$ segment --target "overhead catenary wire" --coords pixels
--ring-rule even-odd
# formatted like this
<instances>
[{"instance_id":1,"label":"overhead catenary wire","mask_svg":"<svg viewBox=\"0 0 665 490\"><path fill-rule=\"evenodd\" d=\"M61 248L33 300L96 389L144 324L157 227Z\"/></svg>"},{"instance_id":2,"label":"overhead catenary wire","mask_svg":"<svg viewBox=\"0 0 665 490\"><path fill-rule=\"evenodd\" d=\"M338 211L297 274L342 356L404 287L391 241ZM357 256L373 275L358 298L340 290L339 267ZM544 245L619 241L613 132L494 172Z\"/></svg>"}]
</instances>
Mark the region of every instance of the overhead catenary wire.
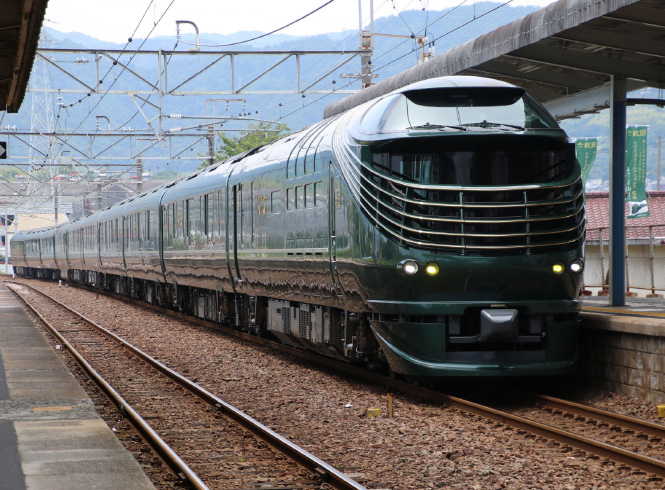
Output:
<instances>
[{"instance_id":1,"label":"overhead catenary wire","mask_svg":"<svg viewBox=\"0 0 665 490\"><path fill-rule=\"evenodd\" d=\"M303 106L291 111L285 114L280 116L276 121L283 121L293 114L298 112L301 110L314 104L320 100L333 94L326 94L321 97L318 97L310 101L304 102L304 95L299 95L298 97L294 97L289 100L280 102L279 106L287 105L291 104L297 101L303 101ZM377 68L378 69L384 68L404 57L402 56ZM439 21L451 12L450 10L430 24L427 25L426 28ZM458 29L454 29L443 35L436 38L439 39L453 32ZM357 82L354 81L346 84L339 88L345 88ZM262 112L264 112L269 109L276 109L278 106L276 105L270 108L263 109ZM89 112L88 117L94 109L98 106L100 101L99 100L95 106ZM127 124L136 116L138 112L137 112L128 120ZM491 11L480 16L479 18L484 16L491 12ZM463 24L460 28L470 23L466 22L468 23ZM380 56L384 56L389 53L385 53ZM461 5L466 2L466 0L460 4ZM83 124L83 120L79 126L79 127ZM416 51L415 49L410 52ZM406 56L411 53L407 53ZM117 81L118 78L113 82ZM497 9L493 9L493 11Z\"/></svg>"},{"instance_id":2,"label":"overhead catenary wire","mask_svg":"<svg viewBox=\"0 0 665 490\"><path fill-rule=\"evenodd\" d=\"M53 140L51 139L48 152L44 159L59 158L60 153L68 142L70 137L78 130L101 102L125 70L126 68L123 66L121 73L116 77L109 88L100 98L96 103L81 120L76 128L68 136L65 129L63 140L59 145L59 150L54 156L50 156L53 145ZM122 56L138 31L146 16L154 0L150 0L140 19L131 35L128 39L119 56L118 59ZM131 57L127 64L131 63L132 59L145 43L175 1L173 0L166 8L159 19L154 24L152 28L144 40ZM67 111L67 107L71 107L82 102L93 94L89 93L76 102L66 105L59 105L55 122L56 126L60 126L59 117L60 119L60 113L63 108ZM117 59L101 78L98 83L102 83L117 64ZM42 186L52 181L53 177L45 181L38 181Z\"/></svg>"},{"instance_id":3,"label":"overhead catenary wire","mask_svg":"<svg viewBox=\"0 0 665 490\"><path fill-rule=\"evenodd\" d=\"M449 35L479 19L484 17L513 2L515 0L507 0L507 1L492 9L478 16L474 15L474 18L460 25L433 39L436 41ZM325 94L320 97L280 117L278 121L283 119L333 94ZM412 49L412 50L374 69L377 70L384 68L417 51L417 49ZM356 82L355 81L351 81L341 87L341 88L345 88ZM450 13L449 11L431 24L440 20ZM454 10L469 0L463 0L459 5L452 9Z\"/></svg>"},{"instance_id":4,"label":"overhead catenary wire","mask_svg":"<svg viewBox=\"0 0 665 490\"><path fill-rule=\"evenodd\" d=\"M317 8L304 15L297 19L281 27L273 30L269 32L246 40L223 44L210 45L198 44L198 46L209 47L225 47L238 45L243 44L266 37L280 31L285 29L299 22L317 12L328 5L334 2L336 0L329 0ZM185 44L195 45L195 43L185 42L187 41L181 41Z\"/></svg>"}]
</instances>

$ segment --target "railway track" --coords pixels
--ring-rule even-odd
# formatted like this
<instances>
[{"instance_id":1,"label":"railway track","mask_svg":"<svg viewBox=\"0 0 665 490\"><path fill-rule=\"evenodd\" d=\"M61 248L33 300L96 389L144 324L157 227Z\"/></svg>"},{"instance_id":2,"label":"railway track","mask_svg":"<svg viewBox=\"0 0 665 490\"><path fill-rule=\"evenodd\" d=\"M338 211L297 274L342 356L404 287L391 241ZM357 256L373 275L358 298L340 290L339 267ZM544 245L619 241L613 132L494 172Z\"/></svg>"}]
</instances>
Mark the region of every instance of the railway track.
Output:
<instances>
[{"instance_id":1,"label":"railway track","mask_svg":"<svg viewBox=\"0 0 665 490\"><path fill-rule=\"evenodd\" d=\"M435 403L451 407L491 420L500 425L510 426L529 437L538 436L550 441L553 446L565 451L579 450L594 458L599 457L615 462L620 468L631 469L635 473L646 473L649 480L661 481L665 476L665 462L657 456L664 454L663 437L664 429L659 425L550 397L534 395L536 405L531 404L516 410L503 410L440 392L359 368L337 360L323 357L289 346L280 344L167 310L158 309L163 313L181 318L189 322L209 327L249 341L272 347L298 357L310 360L397 391ZM153 309L157 307L125 298L113 297L122 301Z\"/></svg>"},{"instance_id":2,"label":"railway track","mask_svg":"<svg viewBox=\"0 0 665 490\"><path fill-rule=\"evenodd\" d=\"M175 474L198 490L233 488L308 489L325 488L365 490L362 485L181 375L86 317L30 285L18 283L10 288L54 335L102 390L110 397ZM35 293L29 298L20 288L26 288Z\"/></svg>"}]
</instances>

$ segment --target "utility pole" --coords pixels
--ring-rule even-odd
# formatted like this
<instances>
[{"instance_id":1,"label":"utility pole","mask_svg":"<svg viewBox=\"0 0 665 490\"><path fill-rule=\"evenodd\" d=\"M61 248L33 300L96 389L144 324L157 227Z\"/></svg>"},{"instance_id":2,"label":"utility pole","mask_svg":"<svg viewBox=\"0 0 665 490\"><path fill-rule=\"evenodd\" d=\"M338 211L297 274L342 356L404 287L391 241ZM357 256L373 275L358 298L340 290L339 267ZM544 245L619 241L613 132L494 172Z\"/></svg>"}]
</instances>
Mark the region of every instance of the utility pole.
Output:
<instances>
[{"instance_id":1,"label":"utility pole","mask_svg":"<svg viewBox=\"0 0 665 490\"><path fill-rule=\"evenodd\" d=\"M54 216L55 226L58 226L58 221L59 215L58 217L59 205L59 195L56 193L54 196Z\"/></svg>"},{"instance_id":2,"label":"utility pole","mask_svg":"<svg viewBox=\"0 0 665 490\"><path fill-rule=\"evenodd\" d=\"M142 158L140 155L137 159L137 194L141 194L143 191L143 181L142 183L143 166Z\"/></svg>"},{"instance_id":3,"label":"utility pole","mask_svg":"<svg viewBox=\"0 0 665 490\"><path fill-rule=\"evenodd\" d=\"M209 125L207 133L208 146L209 156L209 165L213 164L215 160L215 133L213 129L213 125Z\"/></svg>"},{"instance_id":4,"label":"utility pole","mask_svg":"<svg viewBox=\"0 0 665 490\"><path fill-rule=\"evenodd\" d=\"M359 21L360 43L360 50L364 52L361 55L361 79L362 87L366 88L372 85L372 68L371 61L374 45L374 25L373 4L373 0L370 0L370 31L363 31L363 20L361 4L363 0L359 0Z\"/></svg>"},{"instance_id":5,"label":"utility pole","mask_svg":"<svg viewBox=\"0 0 665 490\"><path fill-rule=\"evenodd\" d=\"M97 207L96 205L97 210L101 210L103 206L102 186L101 182L97 184Z\"/></svg>"}]
</instances>

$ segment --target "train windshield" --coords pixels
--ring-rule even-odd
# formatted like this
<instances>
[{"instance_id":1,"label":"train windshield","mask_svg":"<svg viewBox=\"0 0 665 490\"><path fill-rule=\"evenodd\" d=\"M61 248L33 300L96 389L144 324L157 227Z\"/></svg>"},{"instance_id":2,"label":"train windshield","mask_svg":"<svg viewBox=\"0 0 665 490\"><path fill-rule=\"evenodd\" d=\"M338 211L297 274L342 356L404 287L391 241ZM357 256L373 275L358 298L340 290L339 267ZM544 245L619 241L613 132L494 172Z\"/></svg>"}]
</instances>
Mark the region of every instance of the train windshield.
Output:
<instances>
[{"instance_id":1,"label":"train windshield","mask_svg":"<svg viewBox=\"0 0 665 490\"><path fill-rule=\"evenodd\" d=\"M560 129L555 120L535 101L521 89L516 87L471 87L418 90L386 97L372 106L363 117L362 124L365 129L372 131L418 131L429 130L458 132L471 131L521 131L533 129Z\"/></svg>"}]
</instances>

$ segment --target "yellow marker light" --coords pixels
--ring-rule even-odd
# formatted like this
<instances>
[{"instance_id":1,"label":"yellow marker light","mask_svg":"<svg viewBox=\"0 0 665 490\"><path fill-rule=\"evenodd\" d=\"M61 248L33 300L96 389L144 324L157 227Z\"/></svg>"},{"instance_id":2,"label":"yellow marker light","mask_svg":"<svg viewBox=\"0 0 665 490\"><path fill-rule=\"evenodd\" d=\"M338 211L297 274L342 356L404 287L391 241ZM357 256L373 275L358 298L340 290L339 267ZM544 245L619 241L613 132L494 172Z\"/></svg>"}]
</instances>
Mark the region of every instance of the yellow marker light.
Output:
<instances>
[{"instance_id":1,"label":"yellow marker light","mask_svg":"<svg viewBox=\"0 0 665 490\"><path fill-rule=\"evenodd\" d=\"M552 266L552 271L556 274L558 275L563 273L564 269L564 265L560 263L557 263Z\"/></svg>"},{"instance_id":2,"label":"yellow marker light","mask_svg":"<svg viewBox=\"0 0 665 490\"><path fill-rule=\"evenodd\" d=\"M429 262L431 263L426 264L425 269L426 274L430 276L436 276L439 272L439 265L433 262Z\"/></svg>"}]
</instances>

